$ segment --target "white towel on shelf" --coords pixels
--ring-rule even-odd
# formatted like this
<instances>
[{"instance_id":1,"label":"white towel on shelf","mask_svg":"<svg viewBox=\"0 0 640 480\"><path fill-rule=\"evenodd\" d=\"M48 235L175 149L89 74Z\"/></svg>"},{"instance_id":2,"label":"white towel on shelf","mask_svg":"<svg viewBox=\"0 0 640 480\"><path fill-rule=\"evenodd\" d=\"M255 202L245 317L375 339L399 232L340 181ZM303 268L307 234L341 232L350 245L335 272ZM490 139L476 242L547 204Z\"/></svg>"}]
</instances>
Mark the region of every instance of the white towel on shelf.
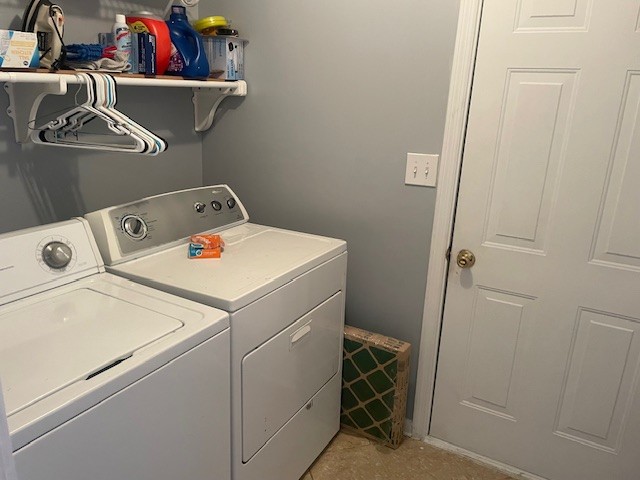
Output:
<instances>
[{"instance_id":1,"label":"white towel on shelf","mask_svg":"<svg viewBox=\"0 0 640 480\"><path fill-rule=\"evenodd\" d=\"M66 61L65 65L76 70L87 70L109 72L123 72L131 69L131 65L128 61L128 57L119 52L116 52L113 59L107 58L102 58L92 61Z\"/></svg>"}]
</instances>

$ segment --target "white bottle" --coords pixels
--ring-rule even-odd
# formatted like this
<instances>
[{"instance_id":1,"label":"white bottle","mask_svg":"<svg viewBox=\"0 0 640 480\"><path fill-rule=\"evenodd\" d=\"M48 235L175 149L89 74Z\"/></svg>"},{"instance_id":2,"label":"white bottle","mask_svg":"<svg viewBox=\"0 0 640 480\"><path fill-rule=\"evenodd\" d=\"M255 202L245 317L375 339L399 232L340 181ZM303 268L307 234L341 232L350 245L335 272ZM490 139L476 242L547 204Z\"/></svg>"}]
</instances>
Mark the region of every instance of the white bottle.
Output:
<instances>
[{"instance_id":1,"label":"white bottle","mask_svg":"<svg viewBox=\"0 0 640 480\"><path fill-rule=\"evenodd\" d=\"M128 61L131 51L131 32L126 22L126 17L122 14L116 14L115 21L113 28L114 42L117 51L121 56L121 60Z\"/></svg>"}]
</instances>

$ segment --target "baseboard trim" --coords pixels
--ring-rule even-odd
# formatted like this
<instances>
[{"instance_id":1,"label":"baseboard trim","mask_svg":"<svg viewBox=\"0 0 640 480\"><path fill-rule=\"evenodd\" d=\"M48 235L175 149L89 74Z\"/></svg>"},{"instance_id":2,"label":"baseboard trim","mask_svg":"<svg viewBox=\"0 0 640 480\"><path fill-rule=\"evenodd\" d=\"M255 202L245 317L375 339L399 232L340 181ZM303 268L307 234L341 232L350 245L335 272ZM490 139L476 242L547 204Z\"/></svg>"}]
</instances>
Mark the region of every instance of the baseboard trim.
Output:
<instances>
[{"instance_id":1,"label":"baseboard trim","mask_svg":"<svg viewBox=\"0 0 640 480\"><path fill-rule=\"evenodd\" d=\"M428 444L441 449L463 456L482 464L489 466L498 470L503 473L525 480L548 480L544 478L522 470L512 466L466 450L439 439L429 436L428 436L422 440Z\"/></svg>"}]
</instances>

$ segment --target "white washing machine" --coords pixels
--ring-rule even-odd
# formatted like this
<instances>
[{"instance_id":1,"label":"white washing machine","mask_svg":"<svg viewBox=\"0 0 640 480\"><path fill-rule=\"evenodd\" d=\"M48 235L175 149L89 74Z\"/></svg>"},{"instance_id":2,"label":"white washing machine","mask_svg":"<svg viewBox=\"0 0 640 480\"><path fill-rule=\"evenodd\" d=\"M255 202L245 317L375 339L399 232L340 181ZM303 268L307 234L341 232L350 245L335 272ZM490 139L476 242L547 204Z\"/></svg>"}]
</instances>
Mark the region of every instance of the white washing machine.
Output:
<instances>
[{"instance_id":1,"label":"white washing machine","mask_svg":"<svg viewBox=\"0 0 640 480\"><path fill-rule=\"evenodd\" d=\"M86 215L109 271L141 283L230 312L231 326L232 438L232 479L237 480L298 480L337 432L339 425L342 346L347 255L345 241L248 223L248 215L240 201L226 184L164 194ZM188 236L201 232L220 233L226 244L221 259L189 259L187 255Z\"/></svg>"},{"instance_id":2,"label":"white washing machine","mask_svg":"<svg viewBox=\"0 0 640 480\"><path fill-rule=\"evenodd\" d=\"M230 383L229 370L230 338L228 314L106 273L88 225L82 218L65 222L0 235L0 373L14 458L19 480L152 480L199 479L228 480L230 476Z\"/></svg>"}]
</instances>

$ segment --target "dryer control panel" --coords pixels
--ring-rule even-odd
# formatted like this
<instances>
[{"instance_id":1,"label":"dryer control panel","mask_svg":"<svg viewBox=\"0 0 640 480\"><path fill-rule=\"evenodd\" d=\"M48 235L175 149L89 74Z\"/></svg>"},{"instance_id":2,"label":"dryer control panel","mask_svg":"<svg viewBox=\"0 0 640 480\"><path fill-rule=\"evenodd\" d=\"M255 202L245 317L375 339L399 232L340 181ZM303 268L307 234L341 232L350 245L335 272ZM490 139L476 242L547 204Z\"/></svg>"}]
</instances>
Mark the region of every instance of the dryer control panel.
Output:
<instances>
[{"instance_id":1,"label":"dryer control panel","mask_svg":"<svg viewBox=\"0 0 640 480\"><path fill-rule=\"evenodd\" d=\"M190 235L205 232L217 232L247 222L249 217L241 202L229 187L225 185L210 186L173 192L147 198L134 202L90 213L85 216L91 226L106 264L111 265L140 256L150 254L186 240Z\"/></svg>"}]
</instances>

